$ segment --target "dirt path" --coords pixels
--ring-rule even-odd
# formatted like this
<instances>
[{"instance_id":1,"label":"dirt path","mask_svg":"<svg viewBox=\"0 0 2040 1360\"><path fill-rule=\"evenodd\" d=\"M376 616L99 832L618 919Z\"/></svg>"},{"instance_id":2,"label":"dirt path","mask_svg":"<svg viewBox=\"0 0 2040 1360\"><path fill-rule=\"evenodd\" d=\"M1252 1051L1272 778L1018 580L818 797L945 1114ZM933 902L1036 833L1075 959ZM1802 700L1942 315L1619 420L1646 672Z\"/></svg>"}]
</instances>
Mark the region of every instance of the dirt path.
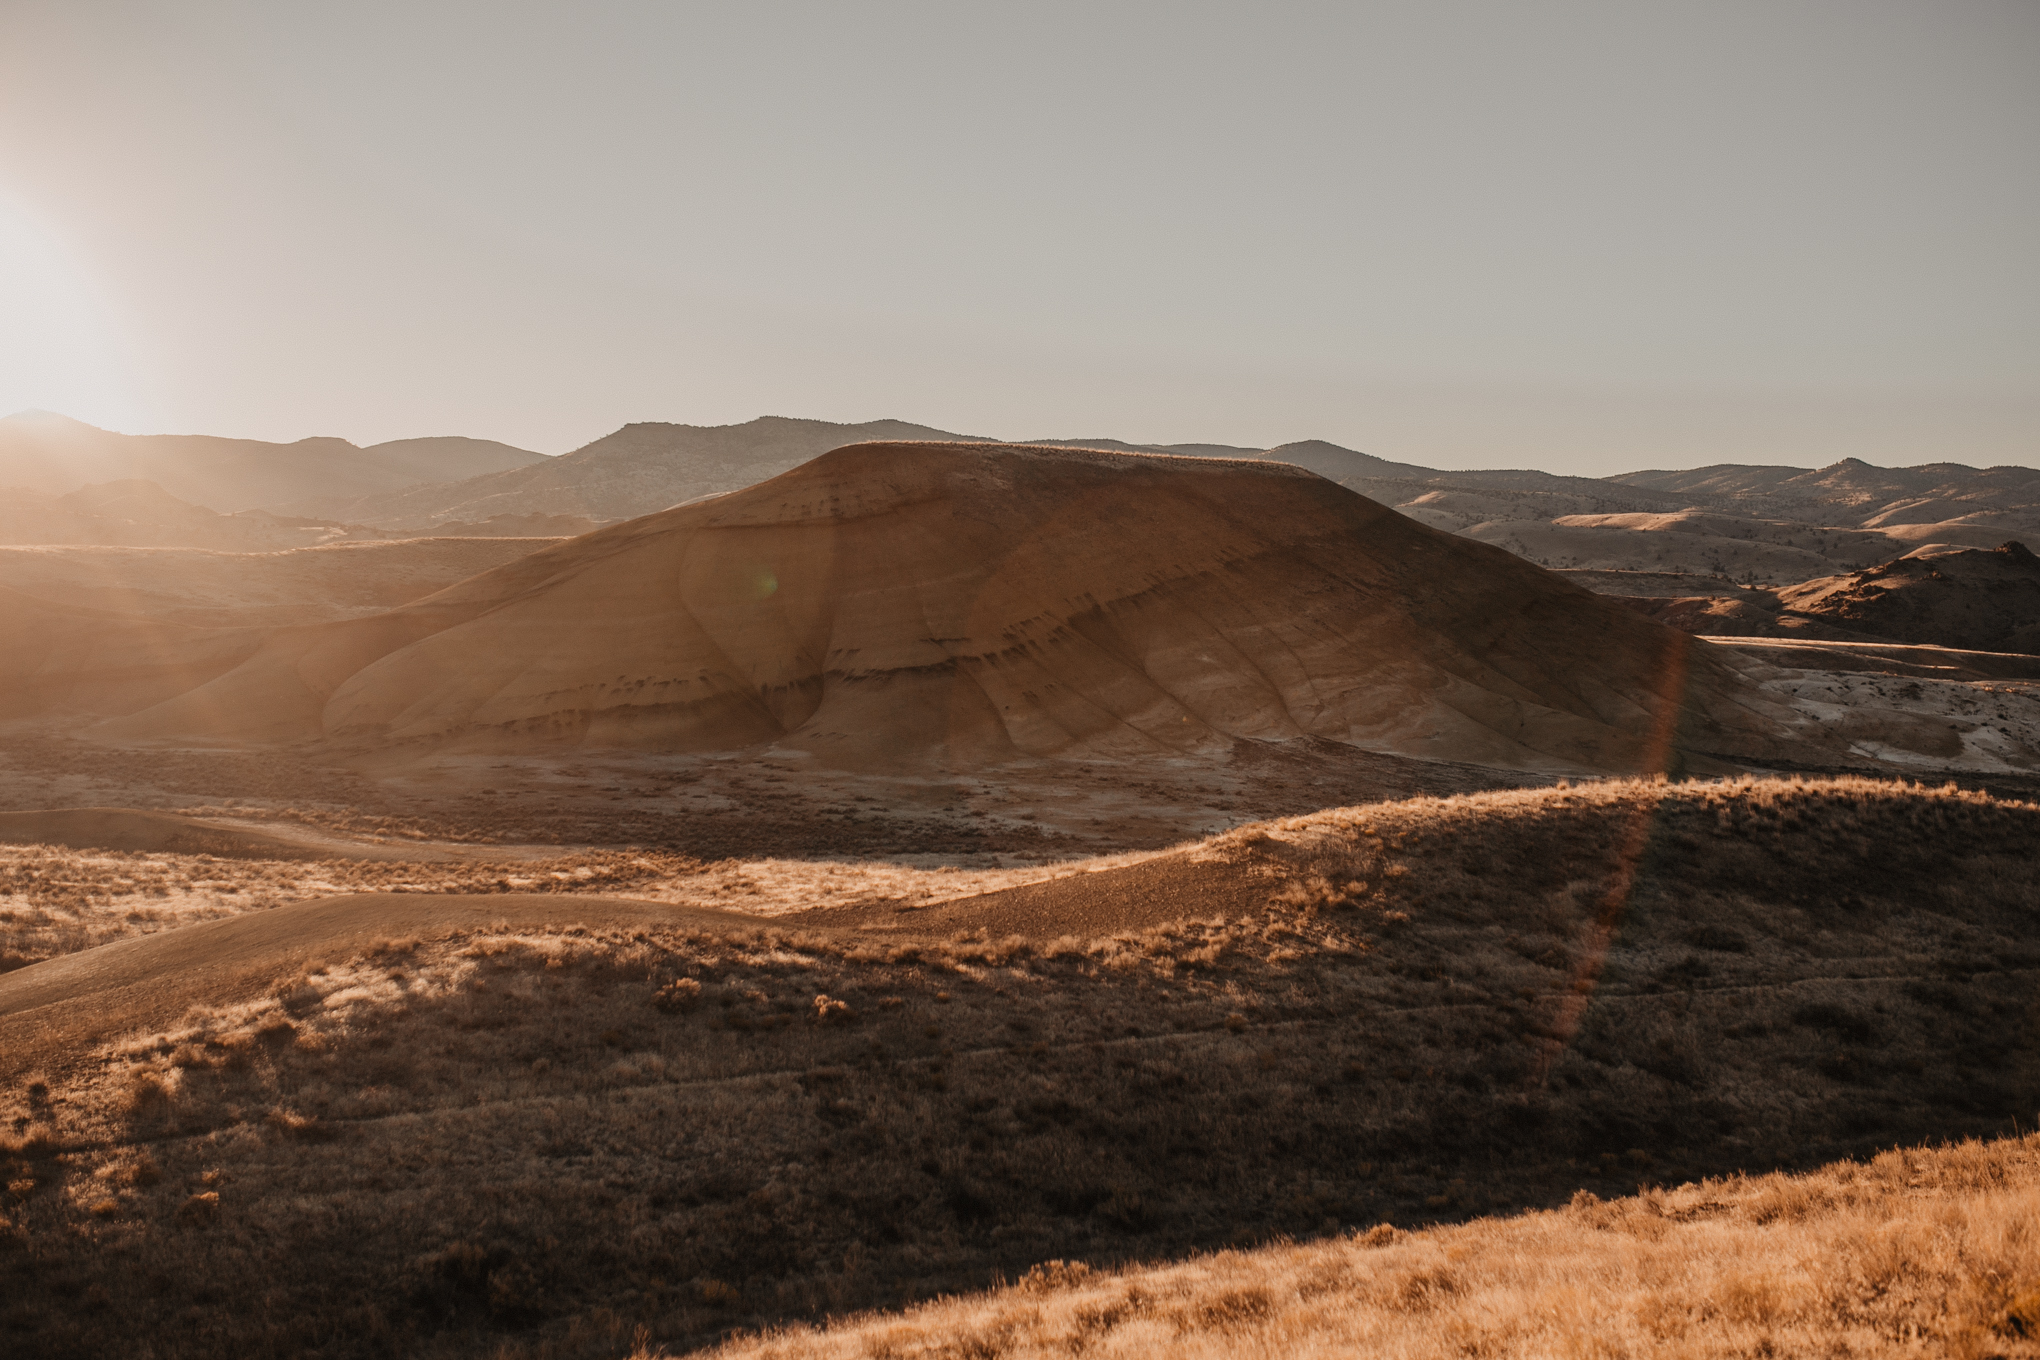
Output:
<instances>
[{"instance_id":1,"label":"dirt path","mask_svg":"<svg viewBox=\"0 0 2040 1360\"><path fill-rule=\"evenodd\" d=\"M91 850L212 855L223 858L265 860L357 860L428 864L527 861L570 853L583 847L564 845L510 845L357 837L299 823L227 818L206 818L177 813L118 807L89 807L0 812L0 843L56 846Z\"/></svg>"},{"instance_id":2,"label":"dirt path","mask_svg":"<svg viewBox=\"0 0 2040 1360\"><path fill-rule=\"evenodd\" d=\"M1178 920L1238 916L1264 904L1270 884L1237 866L1171 855L1116 868L1077 874L906 909L884 903L862 903L839 908L818 908L775 917L775 924L947 937L959 931L987 930L994 938L1017 935L1041 941L1072 934L1087 939L1125 930L1140 930Z\"/></svg>"},{"instance_id":3,"label":"dirt path","mask_svg":"<svg viewBox=\"0 0 2040 1360\"><path fill-rule=\"evenodd\" d=\"M613 898L542 894L442 895L383 893L331 897L116 942L0 975L0 1082L29 1069L67 1067L90 1058L91 1045L112 1034L172 1024L194 1006L238 1004L260 996L279 982L316 966L337 963L390 938L480 929L499 922L518 927L582 925L591 928L677 926L713 929L757 929L759 920L739 914Z\"/></svg>"}]
</instances>

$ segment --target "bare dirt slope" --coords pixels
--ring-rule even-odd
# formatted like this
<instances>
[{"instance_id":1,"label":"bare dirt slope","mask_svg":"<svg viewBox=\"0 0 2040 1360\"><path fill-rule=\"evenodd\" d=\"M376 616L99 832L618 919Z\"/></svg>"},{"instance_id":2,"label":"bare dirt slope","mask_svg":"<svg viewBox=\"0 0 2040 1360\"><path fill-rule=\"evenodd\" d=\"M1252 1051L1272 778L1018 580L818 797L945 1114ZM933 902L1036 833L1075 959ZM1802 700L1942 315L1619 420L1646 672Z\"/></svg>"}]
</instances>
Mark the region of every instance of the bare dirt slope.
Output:
<instances>
[{"instance_id":1,"label":"bare dirt slope","mask_svg":"<svg viewBox=\"0 0 2040 1360\"><path fill-rule=\"evenodd\" d=\"M0 546L0 586L54 605L77 606L204 627L301 624L363 616L415 601L469 577L557 543L559 538L465 536L335 544L269 551L214 551L188 547Z\"/></svg>"},{"instance_id":2,"label":"bare dirt slope","mask_svg":"<svg viewBox=\"0 0 2040 1360\"><path fill-rule=\"evenodd\" d=\"M1907 643L1939 645L1975 651L2040 653L2040 560L2022 543L2007 542L1990 551L1956 551L1906 557L1846 576L1809 581L1778 593L1783 608L1810 619Z\"/></svg>"},{"instance_id":3,"label":"bare dirt slope","mask_svg":"<svg viewBox=\"0 0 2040 1360\"><path fill-rule=\"evenodd\" d=\"M1726 753L1764 743L1779 730L1727 663L1681 636L1502 554L1422 527L1303 471L1279 465L984 445L874 444L844 448L751 490L616 526L539 553L378 619L274 635L244 666L190 694L104 725L111 739L253 733L327 738L364 747L514 749L552 741L674 750L775 746L850 765L927 762L963 767L1027 756L1224 753L1234 738L1326 738L1392 754L1514 768L1635 769L1670 760L1672 747Z\"/></svg>"},{"instance_id":4,"label":"bare dirt slope","mask_svg":"<svg viewBox=\"0 0 2040 1360\"><path fill-rule=\"evenodd\" d=\"M1835 626L1820 619L1782 610L1774 592L1750 592L1662 598L1619 596L1625 606L1648 618L1701 637L1754 637L1872 643L1892 640Z\"/></svg>"},{"instance_id":5,"label":"bare dirt slope","mask_svg":"<svg viewBox=\"0 0 2040 1360\"><path fill-rule=\"evenodd\" d=\"M225 827L202 819L171 813L119 808L74 808L0 813L0 843L134 851L221 855L236 858L307 858L308 848L288 836L255 829Z\"/></svg>"},{"instance_id":6,"label":"bare dirt slope","mask_svg":"<svg viewBox=\"0 0 2040 1360\"><path fill-rule=\"evenodd\" d=\"M140 547L180 547L231 552L252 552L314 546L325 543L383 536L378 532L328 521L281 516L258 510L226 515L175 498L151 481L131 480L88 486L58 497L12 487L0 501L0 543L19 545L94 545Z\"/></svg>"},{"instance_id":7,"label":"bare dirt slope","mask_svg":"<svg viewBox=\"0 0 2040 1360\"><path fill-rule=\"evenodd\" d=\"M2040 653L2040 562L2022 543L2008 542L1991 551L1943 549L1912 554L1846 575L1822 577L1779 589L1739 588L1653 598L1642 596L1632 584L1647 581L1684 586L1698 578L1651 573L1573 572L1567 575L1591 587L1607 583L1633 610L1698 636L1729 636L1867 643L1898 643L1991 653Z\"/></svg>"},{"instance_id":8,"label":"bare dirt slope","mask_svg":"<svg viewBox=\"0 0 2040 1360\"><path fill-rule=\"evenodd\" d=\"M1554 569L1559 576L1596 593L1622 597L1673 598L1720 597L1735 598L1748 594L1751 588L1714 574L1685 572L1655 572L1587 569Z\"/></svg>"},{"instance_id":9,"label":"bare dirt slope","mask_svg":"<svg viewBox=\"0 0 2040 1360\"><path fill-rule=\"evenodd\" d=\"M261 641L252 630L200 629L139 615L50 602L0 586L0 719L24 718L58 710L112 712L129 711L185 693L229 671L254 654Z\"/></svg>"}]
</instances>

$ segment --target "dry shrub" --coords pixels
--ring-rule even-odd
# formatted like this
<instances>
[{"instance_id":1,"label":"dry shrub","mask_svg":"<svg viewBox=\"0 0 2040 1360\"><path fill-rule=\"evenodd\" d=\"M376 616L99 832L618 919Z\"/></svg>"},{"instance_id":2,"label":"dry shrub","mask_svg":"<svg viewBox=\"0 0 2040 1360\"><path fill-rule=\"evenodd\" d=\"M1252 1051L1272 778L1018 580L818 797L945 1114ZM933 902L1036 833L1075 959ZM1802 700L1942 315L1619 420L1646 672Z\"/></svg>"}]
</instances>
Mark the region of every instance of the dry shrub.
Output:
<instances>
[{"instance_id":1,"label":"dry shrub","mask_svg":"<svg viewBox=\"0 0 2040 1360\"><path fill-rule=\"evenodd\" d=\"M1086 1282L1094 1272L1087 1263L1061 1260L1052 1260L1033 1265L1016 1286L1024 1292L1047 1293L1070 1288Z\"/></svg>"}]
</instances>

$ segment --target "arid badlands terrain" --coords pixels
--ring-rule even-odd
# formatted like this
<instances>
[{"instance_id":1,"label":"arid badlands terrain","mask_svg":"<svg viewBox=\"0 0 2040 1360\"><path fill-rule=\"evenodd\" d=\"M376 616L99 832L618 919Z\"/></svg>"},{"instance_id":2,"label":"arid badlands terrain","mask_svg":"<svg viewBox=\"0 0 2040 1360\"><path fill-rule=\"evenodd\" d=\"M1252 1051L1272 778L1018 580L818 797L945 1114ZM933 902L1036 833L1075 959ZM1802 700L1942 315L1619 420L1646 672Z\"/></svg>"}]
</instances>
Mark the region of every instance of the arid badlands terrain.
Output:
<instances>
[{"instance_id":1,"label":"arid badlands terrain","mask_svg":"<svg viewBox=\"0 0 2040 1360\"><path fill-rule=\"evenodd\" d=\"M477 439L290 443L113 434L34 414L0 422L0 841L0 1354L29 1356L1274 1355L2040 1355L2040 626L2040 470L1726 467L1603 478L1422 469L1313 441L1264 449L976 438L899 422L631 426L557 459Z\"/></svg>"}]
</instances>

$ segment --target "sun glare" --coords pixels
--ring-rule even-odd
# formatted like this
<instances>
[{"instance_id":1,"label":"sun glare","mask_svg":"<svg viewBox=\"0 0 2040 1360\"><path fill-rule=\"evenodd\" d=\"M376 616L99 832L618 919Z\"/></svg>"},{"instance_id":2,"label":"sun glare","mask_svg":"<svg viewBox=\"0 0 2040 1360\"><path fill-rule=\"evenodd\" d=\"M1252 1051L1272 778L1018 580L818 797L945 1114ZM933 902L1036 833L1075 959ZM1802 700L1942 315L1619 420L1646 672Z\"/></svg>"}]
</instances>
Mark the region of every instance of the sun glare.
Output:
<instances>
[{"instance_id":1,"label":"sun glare","mask_svg":"<svg viewBox=\"0 0 2040 1360\"><path fill-rule=\"evenodd\" d=\"M107 427L133 429L138 426L139 404L123 341L111 308L88 270L60 236L15 197L0 188L0 416L28 409L52 410Z\"/></svg>"}]
</instances>

